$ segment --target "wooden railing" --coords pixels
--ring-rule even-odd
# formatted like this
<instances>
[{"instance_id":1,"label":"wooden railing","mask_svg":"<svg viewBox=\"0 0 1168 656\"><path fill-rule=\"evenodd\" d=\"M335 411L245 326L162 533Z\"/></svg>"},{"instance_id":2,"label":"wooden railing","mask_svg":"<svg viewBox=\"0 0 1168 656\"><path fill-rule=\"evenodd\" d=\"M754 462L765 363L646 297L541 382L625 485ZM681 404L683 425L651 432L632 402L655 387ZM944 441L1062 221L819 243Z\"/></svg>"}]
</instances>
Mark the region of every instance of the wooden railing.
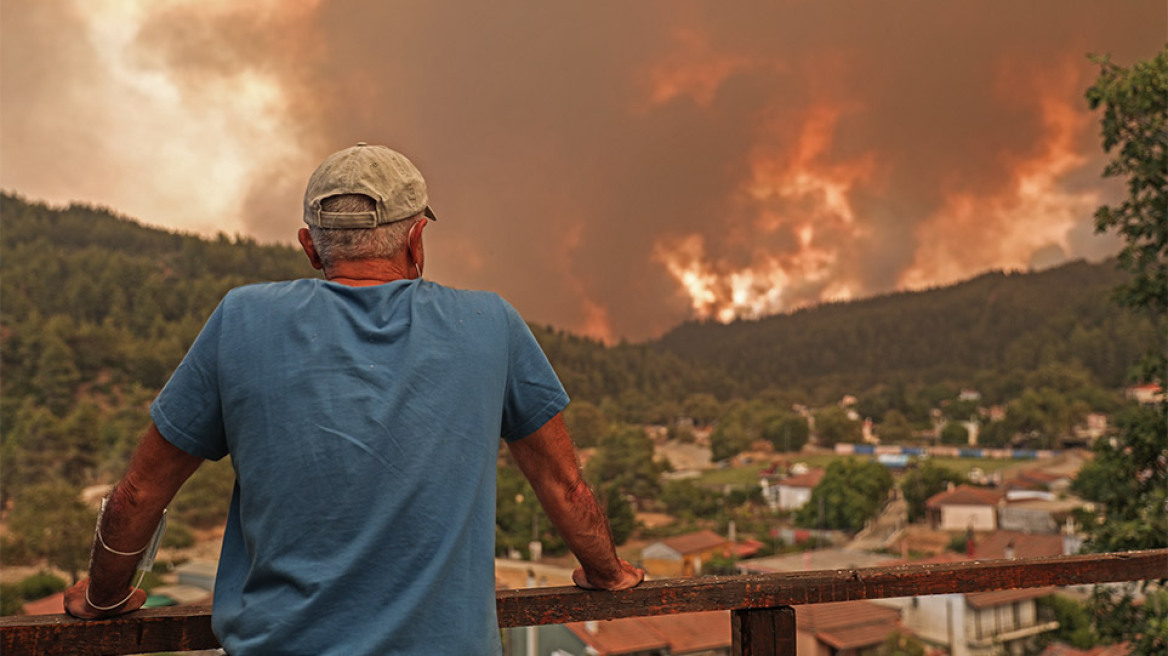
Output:
<instances>
[{"instance_id":1,"label":"wooden railing","mask_svg":"<svg viewBox=\"0 0 1168 656\"><path fill-rule=\"evenodd\" d=\"M501 591L496 595L500 628L715 610L731 610L733 654L795 656L795 616L792 605L1041 587L1168 579L1168 549L1135 552L888 567L648 581L634 589L614 593L586 591L571 587L535 588ZM145 652L207 649L219 646L210 628L210 606L149 609L112 619L86 622L63 616L24 616L0 618L0 651L4 656L70 654L132 654Z\"/></svg>"}]
</instances>

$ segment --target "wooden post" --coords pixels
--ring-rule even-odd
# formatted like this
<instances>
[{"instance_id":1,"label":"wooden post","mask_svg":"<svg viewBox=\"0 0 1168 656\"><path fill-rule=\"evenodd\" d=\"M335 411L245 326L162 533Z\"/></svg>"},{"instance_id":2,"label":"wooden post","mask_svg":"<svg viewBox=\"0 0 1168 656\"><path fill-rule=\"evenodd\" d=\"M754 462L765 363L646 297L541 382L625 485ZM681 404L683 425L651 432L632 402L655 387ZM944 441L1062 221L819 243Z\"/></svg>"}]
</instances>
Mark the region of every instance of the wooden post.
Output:
<instances>
[{"instance_id":1,"label":"wooden post","mask_svg":"<svg viewBox=\"0 0 1168 656\"><path fill-rule=\"evenodd\" d=\"M796 618L794 608L787 605L773 608L753 609L741 609L732 611L732 656L796 656Z\"/></svg>"}]
</instances>

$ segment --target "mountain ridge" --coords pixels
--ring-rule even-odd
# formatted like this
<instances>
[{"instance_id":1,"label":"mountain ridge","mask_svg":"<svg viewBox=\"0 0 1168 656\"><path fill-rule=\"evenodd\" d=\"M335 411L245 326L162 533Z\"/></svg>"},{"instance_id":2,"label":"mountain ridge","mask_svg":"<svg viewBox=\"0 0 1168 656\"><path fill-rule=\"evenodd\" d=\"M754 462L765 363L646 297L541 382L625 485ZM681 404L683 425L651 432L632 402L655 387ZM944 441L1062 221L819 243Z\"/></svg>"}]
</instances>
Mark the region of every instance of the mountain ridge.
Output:
<instances>
[{"instance_id":1,"label":"mountain ridge","mask_svg":"<svg viewBox=\"0 0 1168 656\"><path fill-rule=\"evenodd\" d=\"M531 326L573 397L596 402L608 398L627 401L629 395L676 401L697 393L712 393L720 399L750 398L767 389L800 389L817 398L878 385L894 378L916 385L939 381L972 380L980 374L1032 369L1049 361L1080 361L1102 384L1119 386L1152 330L1147 322L1117 309L1110 301L1110 290L1125 279L1111 260L1101 263L1074 262L1037 272L987 272L958 283L921 290L895 292L727 324L687 320L656 339L610 346L551 326ZM28 383L36 376L34 360L42 355L36 334L50 322L75 352L106 343L108 353L79 357L83 380L96 376L96 365L125 366L128 377L151 389L161 383L226 289L249 282L294 278L314 274L296 248L223 235L211 239L145 225L108 208L77 204L56 208L6 192L0 194L0 208L5 331L24 325L26 335L6 351L7 379Z\"/></svg>"}]
</instances>

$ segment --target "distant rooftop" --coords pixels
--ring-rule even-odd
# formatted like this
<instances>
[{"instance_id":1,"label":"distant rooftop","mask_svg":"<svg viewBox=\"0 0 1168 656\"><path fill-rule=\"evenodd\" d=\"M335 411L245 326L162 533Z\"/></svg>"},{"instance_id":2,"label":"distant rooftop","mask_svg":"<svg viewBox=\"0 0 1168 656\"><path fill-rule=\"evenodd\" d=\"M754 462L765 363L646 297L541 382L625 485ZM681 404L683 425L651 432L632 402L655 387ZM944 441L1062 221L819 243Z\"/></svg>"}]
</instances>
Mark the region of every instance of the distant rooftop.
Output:
<instances>
[{"instance_id":1,"label":"distant rooftop","mask_svg":"<svg viewBox=\"0 0 1168 656\"><path fill-rule=\"evenodd\" d=\"M926 505L931 508L946 505L985 505L996 506L1004 495L999 491L965 485L961 485L952 490L940 492L927 500Z\"/></svg>"},{"instance_id":2,"label":"distant rooftop","mask_svg":"<svg viewBox=\"0 0 1168 656\"><path fill-rule=\"evenodd\" d=\"M729 540L710 530L703 530L695 532L666 538L661 540L665 545L681 554L687 554L700 552L727 544Z\"/></svg>"},{"instance_id":3,"label":"distant rooftop","mask_svg":"<svg viewBox=\"0 0 1168 656\"><path fill-rule=\"evenodd\" d=\"M780 486L793 487L813 488L819 484L825 475L825 470L816 468L809 471L803 474L790 477L782 480L776 484Z\"/></svg>"},{"instance_id":4,"label":"distant rooftop","mask_svg":"<svg viewBox=\"0 0 1168 656\"><path fill-rule=\"evenodd\" d=\"M1022 558L1063 555L1064 546L1061 534L1037 534L1006 530L998 530L975 539L973 554L974 559L998 559L1005 558L1007 548L1013 547L1013 558Z\"/></svg>"},{"instance_id":5,"label":"distant rooftop","mask_svg":"<svg viewBox=\"0 0 1168 656\"><path fill-rule=\"evenodd\" d=\"M801 553L744 560L738 563L739 570L748 573L774 573L804 571L846 569L886 565L898 560L890 556L849 549L820 549Z\"/></svg>"},{"instance_id":6,"label":"distant rooftop","mask_svg":"<svg viewBox=\"0 0 1168 656\"><path fill-rule=\"evenodd\" d=\"M1003 605L1019 601L1043 597L1054 593L1054 588L1027 588L1023 589L1004 590L985 592L972 592L965 595L967 603L975 609L980 609Z\"/></svg>"},{"instance_id":7,"label":"distant rooftop","mask_svg":"<svg viewBox=\"0 0 1168 656\"><path fill-rule=\"evenodd\" d=\"M855 649L882 643L894 632L905 630L899 623L900 613L897 609L866 601L852 601L800 606L795 607L797 627L801 630L814 634L816 638L839 650Z\"/></svg>"},{"instance_id":8,"label":"distant rooftop","mask_svg":"<svg viewBox=\"0 0 1168 656\"><path fill-rule=\"evenodd\" d=\"M685 654L728 647L731 643L731 624L729 611L709 611L694 613L656 616L637 617L595 622L576 622L563 625L601 656L612 656L653 650L668 649L670 653Z\"/></svg>"}]
</instances>

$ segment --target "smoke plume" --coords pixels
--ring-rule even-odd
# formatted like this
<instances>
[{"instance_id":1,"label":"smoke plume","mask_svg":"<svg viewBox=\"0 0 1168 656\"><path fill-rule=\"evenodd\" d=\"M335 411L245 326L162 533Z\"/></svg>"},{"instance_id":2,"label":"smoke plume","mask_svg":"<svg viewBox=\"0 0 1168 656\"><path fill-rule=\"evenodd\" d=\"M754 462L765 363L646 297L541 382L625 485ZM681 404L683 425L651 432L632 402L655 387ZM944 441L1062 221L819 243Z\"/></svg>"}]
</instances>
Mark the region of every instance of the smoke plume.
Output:
<instances>
[{"instance_id":1,"label":"smoke plume","mask_svg":"<svg viewBox=\"0 0 1168 656\"><path fill-rule=\"evenodd\" d=\"M1164 43L1165 6L1155 1L1125 2L1123 10L1091 1L723 3L677 2L559 4L510 1L490 4L303 0L296 2L42 0L4 5L0 34L2 65L0 186L36 198L105 204L150 223L211 234L219 231L290 242L300 224L300 195L311 168L328 153L360 141L387 144L409 155L426 175L439 222L427 230L428 277L455 286L498 290L528 318L607 340L647 338L691 317L754 318L811 304L950 282L993 268L1028 268L1114 252L1115 241L1091 235L1091 212L1123 190L1102 183L1097 122L1082 95L1098 71L1084 55L1109 52L1121 64L1152 56Z\"/></svg>"}]
</instances>

